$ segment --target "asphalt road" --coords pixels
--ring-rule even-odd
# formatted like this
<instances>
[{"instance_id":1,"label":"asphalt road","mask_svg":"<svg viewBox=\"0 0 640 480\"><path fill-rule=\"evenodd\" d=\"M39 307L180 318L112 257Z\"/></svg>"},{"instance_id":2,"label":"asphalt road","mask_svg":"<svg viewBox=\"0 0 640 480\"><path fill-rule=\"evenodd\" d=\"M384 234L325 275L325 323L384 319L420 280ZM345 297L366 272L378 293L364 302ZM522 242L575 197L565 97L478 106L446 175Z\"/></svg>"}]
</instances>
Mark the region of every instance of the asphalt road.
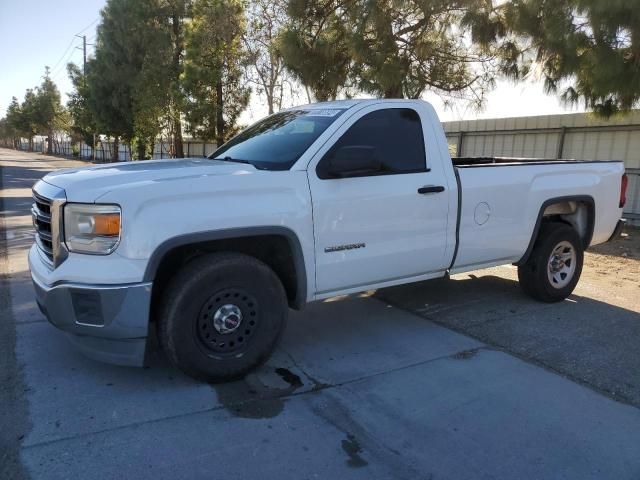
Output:
<instances>
[{"instance_id":1,"label":"asphalt road","mask_svg":"<svg viewBox=\"0 0 640 480\"><path fill-rule=\"evenodd\" d=\"M88 478L353 479L640 479L640 410L636 408L638 391L637 344L640 315L633 282L607 294L605 286L592 283L588 274L573 298L555 306L537 304L520 294L509 267L363 295L317 303L292 316L282 344L268 364L241 382L215 386L195 382L176 371L158 354L145 369L115 367L88 360L73 350L64 335L49 325L35 307L25 257L32 238L29 211L31 184L48 171L75 163L0 149L2 183L0 224L3 235L0 257L0 478Z\"/></svg>"}]
</instances>

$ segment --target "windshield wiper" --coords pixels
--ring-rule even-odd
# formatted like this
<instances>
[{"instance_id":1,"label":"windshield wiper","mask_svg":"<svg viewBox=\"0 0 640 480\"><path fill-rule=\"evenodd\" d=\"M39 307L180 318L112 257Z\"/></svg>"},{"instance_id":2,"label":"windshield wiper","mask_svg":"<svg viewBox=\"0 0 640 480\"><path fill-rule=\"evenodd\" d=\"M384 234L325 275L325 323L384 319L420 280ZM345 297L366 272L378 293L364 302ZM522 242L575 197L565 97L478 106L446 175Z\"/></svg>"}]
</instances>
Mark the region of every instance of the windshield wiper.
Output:
<instances>
[{"instance_id":1,"label":"windshield wiper","mask_svg":"<svg viewBox=\"0 0 640 480\"><path fill-rule=\"evenodd\" d=\"M252 162L248 161L249 160L239 159L233 158L229 156L224 156L226 157L218 158L214 158L214 160L219 160L229 162L247 164L253 165Z\"/></svg>"}]
</instances>

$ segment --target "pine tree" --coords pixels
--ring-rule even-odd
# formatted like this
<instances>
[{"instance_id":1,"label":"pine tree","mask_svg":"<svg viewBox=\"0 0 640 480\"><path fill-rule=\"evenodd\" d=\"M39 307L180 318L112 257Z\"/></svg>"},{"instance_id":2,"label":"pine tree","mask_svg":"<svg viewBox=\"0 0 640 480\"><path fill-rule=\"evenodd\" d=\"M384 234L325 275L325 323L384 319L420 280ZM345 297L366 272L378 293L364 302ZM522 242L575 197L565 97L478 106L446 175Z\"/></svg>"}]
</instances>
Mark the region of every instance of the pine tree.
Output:
<instances>
[{"instance_id":1,"label":"pine tree","mask_svg":"<svg viewBox=\"0 0 640 480\"><path fill-rule=\"evenodd\" d=\"M38 133L39 128L38 123L38 105L37 96L35 90L31 88L26 90L24 99L20 106L20 115L19 120L20 130L25 137L27 138L29 151L33 151L34 138Z\"/></svg>"},{"instance_id":2,"label":"pine tree","mask_svg":"<svg viewBox=\"0 0 640 480\"><path fill-rule=\"evenodd\" d=\"M174 156L180 158L184 157L182 126L182 118L185 101L182 85L182 78L184 70L184 61L186 24L191 16L191 2L187 0L162 0L160 6L165 18L164 28L168 34L169 50L162 59L165 64L165 70L169 75L169 91L168 104L166 109L169 126L173 139L173 148Z\"/></svg>"},{"instance_id":3,"label":"pine tree","mask_svg":"<svg viewBox=\"0 0 640 480\"><path fill-rule=\"evenodd\" d=\"M99 133L93 112L90 108L89 103L89 89L87 85L86 77L77 65L71 63L67 65L67 71L74 89L69 95L69 99L67 103L67 109L71 118L71 131L74 136L93 148L93 143L95 138Z\"/></svg>"},{"instance_id":4,"label":"pine tree","mask_svg":"<svg viewBox=\"0 0 640 480\"><path fill-rule=\"evenodd\" d=\"M382 0L351 0L345 1L291 0L289 4L290 26L281 37L282 51L286 66L307 86L313 91L318 100L335 98L339 92L354 89L387 98L409 97L418 99L427 89L446 96L454 94L481 104L485 93L491 87L501 65L503 33L496 8L491 0L480 2L473 0L450 2L439 0L408 0L400 2L390 2ZM474 35L482 41L470 41ZM476 20L482 20L484 25L477 25ZM481 40L478 32L484 27Z\"/></svg>"},{"instance_id":5,"label":"pine tree","mask_svg":"<svg viewBox=\"0 0 640 480\"><path fill-rule=\"evenodd\" d=\"M539 66L544 77L546 90L551 93L560 92L563 99L571 105L582 101L586 107L604 116L631 109L640 104L640 9L635 1L614 0L606 2L599 0L514 0L504 6L504 22L511 32L528 40L527 50L530 54L521 65L526 73L532 66ZM515 76L522 76L522 70L515 70Z\"/></svg>"},{"instance_id":6,"label":"pine tree","mask_svg":"<svg viewBox=\"0 0 640 480\"><path fill-rule=\"evenodd\" d=\"M59 90L50 77L50 72L48 67L46 67L42 83L36 90L35 104L33 112L33 120L36 132L47 137L47 153L52 155L53 149L54 130L55 131L63 114L63 109Z\"/></svg>"},{"instance_id":7,"label":"pine tree","mask_svg":"<svg viewBox=\"0 0 640 480\"><path fill-rule=\"evenodd\" d=\"M279 36L279 48L286 68L305 86L310 101L309 89L317 101L335 99L340 91L344 90L350 73L351 55L347 43L347 26L343 23L344 17L337 11L338 3L332 1L324 3L317 0L290 0L288 7L289 23Z\"/></svg>"},{"instance_id":8,"label":"pine tree","mask_svg":"<svg viewBox=\"0 0 640 480\"><path fill-rule=\"evenodd\" d=\"M193 17L187 32L187 47L185 55L185 64L184 85L186 96L185 115L191 132L203 139L215 139L219 146L237 131L237 120L249 101L250 89L243 84L243 69L246 64L246 53L242 44L242 35L245 28L242 3L238 0L196 0L193 5Z\"/></svg>"},{"instance_id":9,"label":"pine tree","mask_svg":"<svg viewBox=\"0 0 640 480\"><path fill-rule=\"evenodd\" d=\"M171 45L165 26L166 18L157 0L109 0L101 13L102 20L98 28L95 55L87 64L88 103L100 132L114 138L113 160L118 161L118 141L134 142L136 157L140 159L148 158L150 148L161 128L161 119L166 112L166 106L169 102L170 75L164 67Z\"/></svg>"},{"instance_id":10,"label":"pine tree","mask_svg":"<svg viewBox=\"0 0 640 480\"><path fill-rule=\"evenodd\" d=\"M18 148L20 138L25 137L34 136L30 129L27 117L23 112L20 104L15 96L12 99L10 104L7 109L6 117L6 121L8 132L12 134L14 148Z\"/></svg>"}]
</instances>

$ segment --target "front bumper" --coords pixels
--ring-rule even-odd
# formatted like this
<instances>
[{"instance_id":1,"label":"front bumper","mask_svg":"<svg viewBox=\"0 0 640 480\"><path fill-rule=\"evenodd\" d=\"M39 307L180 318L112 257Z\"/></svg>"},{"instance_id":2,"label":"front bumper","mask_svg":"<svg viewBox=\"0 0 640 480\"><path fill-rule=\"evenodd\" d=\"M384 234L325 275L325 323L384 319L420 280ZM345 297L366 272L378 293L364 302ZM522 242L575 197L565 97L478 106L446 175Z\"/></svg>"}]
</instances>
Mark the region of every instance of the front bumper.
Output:
<instances>
[{"instance_id":1,"label":"front bumper","mask_svg":"<svg viewBox=\"0 0 640 480\"><path fill-rule=\"evenodd\" d=\"M149 315L152 283L141 283L121 285L93 285L73 283L59 283L49 287L40 279L41 275L38 270L45 267L39 258L33 258L33 249L29 257L32 278L36 294L37 304L50 323L69 334L72 343L88 357L104 362L121 365L142 366L144 362L148 332Z\"/></svg>"}]
</instances>

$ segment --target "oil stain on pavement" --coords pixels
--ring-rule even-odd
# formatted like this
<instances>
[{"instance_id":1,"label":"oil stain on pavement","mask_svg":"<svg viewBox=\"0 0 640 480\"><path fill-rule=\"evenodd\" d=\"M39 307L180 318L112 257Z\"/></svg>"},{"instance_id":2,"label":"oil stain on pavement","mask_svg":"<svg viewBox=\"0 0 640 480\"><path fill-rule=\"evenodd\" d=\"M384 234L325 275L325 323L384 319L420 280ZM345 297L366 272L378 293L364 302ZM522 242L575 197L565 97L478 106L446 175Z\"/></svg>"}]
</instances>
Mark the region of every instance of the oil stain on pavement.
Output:
<instances>
[{"instance_id":1,"label":"oil stain on pavement","mask_svg":"<svg viewBox=\"0 0 640 480\"><path fill-rule=\"evenodd\" d=\"M303 380L296 374L286 368L280 367L273 371L281 381L276 381L270 370L264 374L250 374L243 379L232 383L212 385L217 395L218 402L230 413L235 417L257 419L263 419L276 417L283 411L287 396L290 395L303 386Z\"/></svg>"},{"instance_id":2,"label":"oil stain on pavement","mask_svg":"<svg viewBox=\"0 0 640 480\"><path fill-rule=\"evenodd\" d=\"M347 439L342 440L341 444L342 448L348 456L347 465L351 467L357 468L366 466L369 463L362 458L361 454L363 450L355 436L351 434L347 434Z\"/></svg>"}]
</instances>

